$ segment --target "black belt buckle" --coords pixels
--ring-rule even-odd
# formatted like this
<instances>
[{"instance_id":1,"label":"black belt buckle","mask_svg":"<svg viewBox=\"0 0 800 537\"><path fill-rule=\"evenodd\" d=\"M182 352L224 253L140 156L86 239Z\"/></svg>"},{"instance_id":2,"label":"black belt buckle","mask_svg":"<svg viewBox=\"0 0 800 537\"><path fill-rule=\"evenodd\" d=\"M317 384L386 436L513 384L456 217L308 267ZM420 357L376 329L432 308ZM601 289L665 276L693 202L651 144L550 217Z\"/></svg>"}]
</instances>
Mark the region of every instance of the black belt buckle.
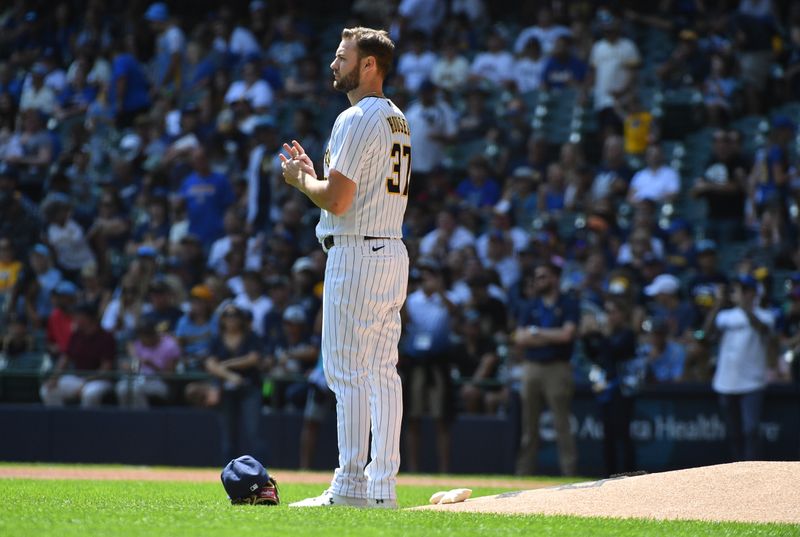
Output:
<instances>
[{"instance_id":1,"label":"black belt buckle","mask_svg":"<svg viewBox=\"0 0 800 537\"><path fill-rule=\"evenodd\" d=\"M325 250L330 250L334 245L334 237L331 235L327 235L323 240L323 245Z\"/></svg>"}]
</instances>

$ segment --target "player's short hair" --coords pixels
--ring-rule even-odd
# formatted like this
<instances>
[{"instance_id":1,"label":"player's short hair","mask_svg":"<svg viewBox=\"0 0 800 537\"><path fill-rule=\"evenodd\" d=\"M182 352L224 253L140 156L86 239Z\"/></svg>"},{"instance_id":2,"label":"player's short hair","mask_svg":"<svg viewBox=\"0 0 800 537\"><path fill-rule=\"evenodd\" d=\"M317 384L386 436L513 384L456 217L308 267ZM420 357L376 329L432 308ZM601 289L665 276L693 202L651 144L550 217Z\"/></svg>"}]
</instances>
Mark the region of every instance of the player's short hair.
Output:
<instances>
[{"instance_id":1,"label":"player's short hair","mask_svg":"<svg viewBox=\"0 0 800 537\"><path fill-rule=\"evenodd\" d=\"M363 27L344 28L341 35L342 40L349 39L355 40L359 60L368 56L374 56L377 67L384 77L388 74L392 67L395 46L387 31L383 30L379 30Z\"/></svg>"}]
</instances>

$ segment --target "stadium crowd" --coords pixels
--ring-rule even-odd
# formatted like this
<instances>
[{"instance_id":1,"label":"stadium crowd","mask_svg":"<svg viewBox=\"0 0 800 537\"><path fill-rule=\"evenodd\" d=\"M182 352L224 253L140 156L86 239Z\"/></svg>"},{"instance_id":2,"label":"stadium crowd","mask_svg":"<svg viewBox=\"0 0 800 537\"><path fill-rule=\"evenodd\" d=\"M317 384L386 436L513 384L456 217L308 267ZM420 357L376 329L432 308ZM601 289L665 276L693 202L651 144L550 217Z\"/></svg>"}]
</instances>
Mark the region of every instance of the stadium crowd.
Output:
<instances>
[{"instance_id":1,"label":"stadium crowd","mask_svg":"<svg viewBox=\"0 0 800 537\"><path fill-rule=\"evenodd\" d=\"M720 380L720 310L745 303L765 320L764 372L769 382L800 382L795 352L800 344L800 276L797 123L800 118L800 4L765 0L665 0L645 6L638 2L545 1L516 4L512 10L480 0L343 1L334 18L316 17L299 2L166 3L14 0L0 10L0 300L2 304L2 366L10 371L32 368L43 373L38 395L45 404L117 404L142 408L154 402L235 408L245 427L265 404L275 409L304 409L309 422L321 419L330 398L319 366L320 300L325 258L313 231L319 211L283 183L278 156L281 142L298 139L320 168L328 131L347 100L332 90L327 64L342 27L360 24L386 27L397 44L396 65L386 92L406 114L413 138L412 180L404 236L413 262L399 363L409 392L409 468L417 466L418 417L432 415L439 425L440 468L447 469L447 425L457 412L502 414L522 400L523 436L518 471L531 473L541 401L565 420L575 383L593 386L607 426L624 431L635 394L649 383L711 383L720 393L759 366L740 362ZM575 473L574 449L562 419L559 442L563 473ZM7 375L2 399L12 398Z\"/></svg>"}]
</instances>

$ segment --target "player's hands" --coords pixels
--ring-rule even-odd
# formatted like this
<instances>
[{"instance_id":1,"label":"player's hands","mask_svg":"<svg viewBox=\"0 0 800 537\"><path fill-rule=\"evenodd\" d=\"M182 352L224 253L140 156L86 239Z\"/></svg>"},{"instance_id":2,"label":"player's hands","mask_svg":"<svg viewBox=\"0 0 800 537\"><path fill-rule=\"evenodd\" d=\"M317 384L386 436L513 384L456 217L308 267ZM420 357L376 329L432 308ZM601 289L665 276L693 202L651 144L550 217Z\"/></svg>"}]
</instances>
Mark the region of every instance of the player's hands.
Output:
<instances>
[{"instance_id":1,"label":"player's hands","mask_svg":"<svg viewBox=\"0 0 800 537\"><path fill-rule=\"evenodd\" d=\"M303 174L316 178L313 162L299 143L294 139L291 145L284 143L283 148L289 156L288 157L282 153L279 154L284 178L287 183L293 186L297 187L301 186L301 181Z\"/></svg>"}]
</instances>

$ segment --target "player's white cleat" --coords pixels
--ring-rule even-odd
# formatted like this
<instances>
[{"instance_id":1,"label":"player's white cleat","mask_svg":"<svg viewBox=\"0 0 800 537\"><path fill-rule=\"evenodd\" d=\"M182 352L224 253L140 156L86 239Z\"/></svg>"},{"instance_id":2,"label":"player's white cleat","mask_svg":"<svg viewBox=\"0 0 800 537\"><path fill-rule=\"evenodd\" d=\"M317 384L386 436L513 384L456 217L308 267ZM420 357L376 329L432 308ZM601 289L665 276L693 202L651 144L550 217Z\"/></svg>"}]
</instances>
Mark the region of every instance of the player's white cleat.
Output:
<instances>
[{"instance_id":1,"label":"player's white cleat","mask_svg":"<svg viewBox=\"0 0 800 537\"><path fill-rule=\"evenodd\" d=\"M323 494L317 497L308 498L300 501L289 504L289 507L361 507L359 508L367 507L368 501L364 498L356 498L339 495L334 493L330 490L326 490Z\"/></svg>"},{"instance_id":2,"label":"player's white cleat","mask_svg":"<svg viewBox=\"0 0 800 537\"><path fill-rule=\"evenodd\" d=\"M368 508L381 509L397 509L398 507L396 499L369 499L367 505Z\"/></svg>"}]
</instances>

